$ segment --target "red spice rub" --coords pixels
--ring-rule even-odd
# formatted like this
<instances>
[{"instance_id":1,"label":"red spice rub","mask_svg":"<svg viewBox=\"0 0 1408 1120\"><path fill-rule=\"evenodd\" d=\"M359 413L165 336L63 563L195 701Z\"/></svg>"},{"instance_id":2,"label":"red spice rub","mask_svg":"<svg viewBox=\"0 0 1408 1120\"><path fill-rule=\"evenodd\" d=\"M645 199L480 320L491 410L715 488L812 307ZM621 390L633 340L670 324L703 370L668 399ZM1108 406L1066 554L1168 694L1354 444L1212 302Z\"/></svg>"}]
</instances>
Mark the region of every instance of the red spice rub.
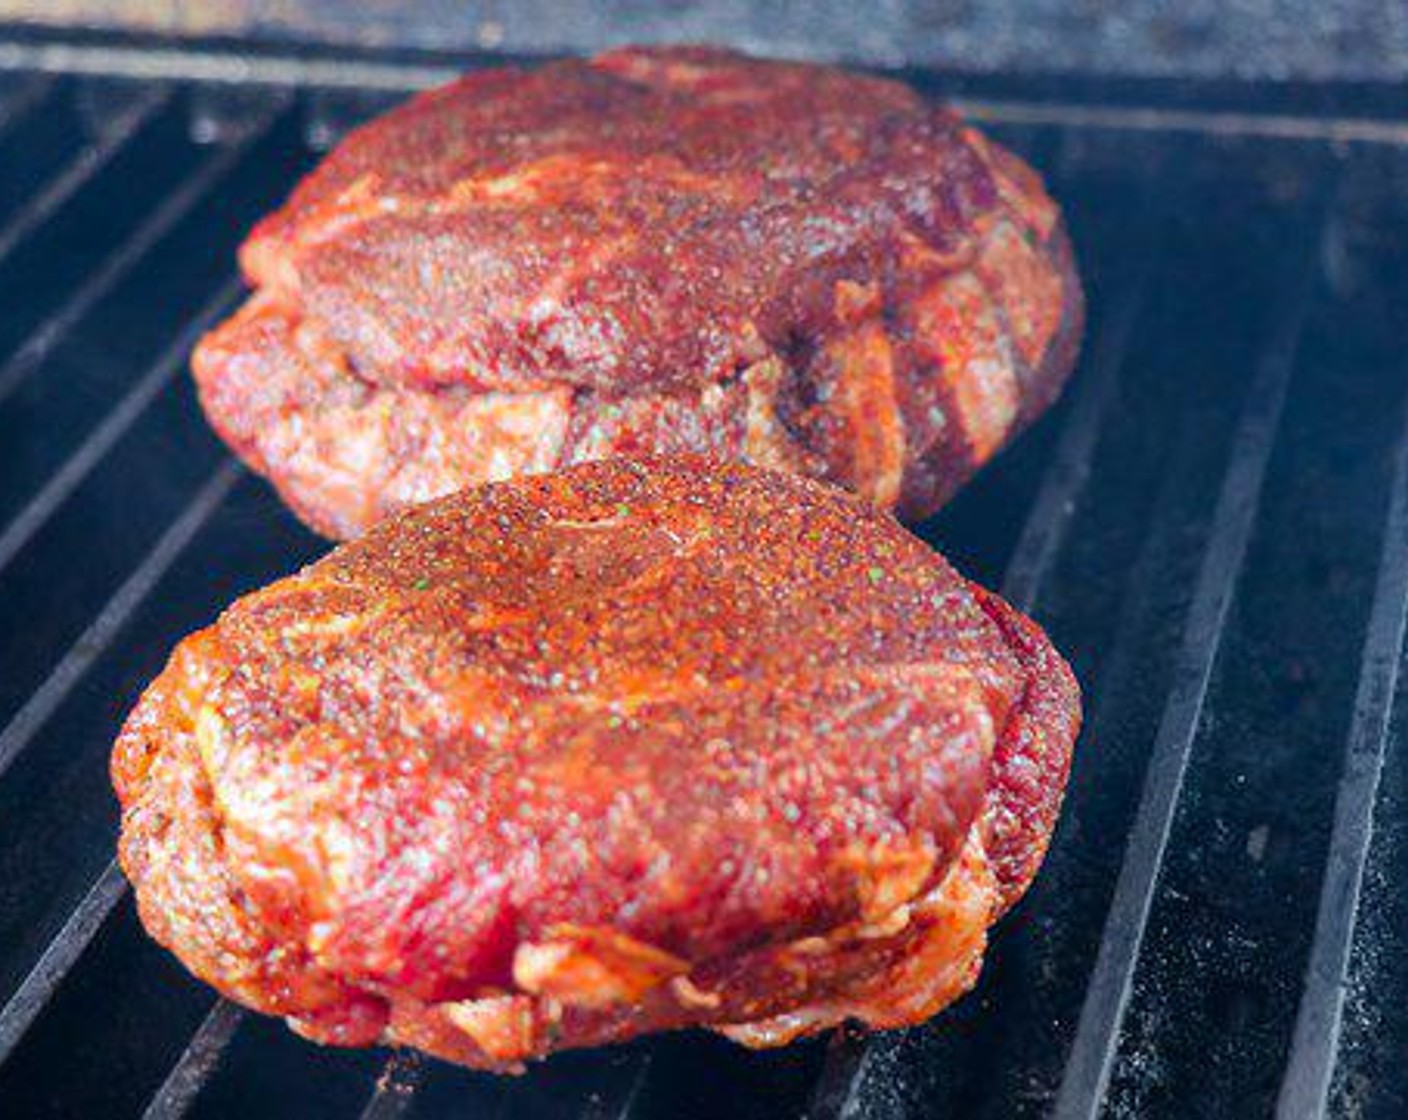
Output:
<instances>
[{"instance_id":1,"label":"red spice rub","mask_svg":"<svg viewBox=\"0 0 1408 1120\"><path fill-rule=\"evenodd\" d=\"M332 536L352 536L389 511L474 483L620 454L693 451L825 477L912 518L931 512L1055 397L1072 366L1082 322L1082 297L1058 211L1030 167L901 84L822 67L753 60L714 49L636 48L535 68L486 70L416 98L351 134L246 241L240 261L257 291L243 309L201 342L194 365L204 407L219 433L315 527Z\"/></svg>"},{"instance_id":2,"label":"red spice rub","mask_svg":"<svg viewBox=\"0 0 1408 1120\"><path fill-rule=\"evenodd\" d=\"M214 625L184 641L131 716L115 748L112 776L124 809L121 854L148 930L208 983L324 1042L410 1044L470 1065L506 1068L549 1051L698 1023L763 1046L852 1017L881 1027L923 1020L973 984L989 924L1024 892L1050 837L1080 716L1076 683L1040 631L860 499L794 475L685 459L606 462L463 492L391 519L302 572L236 602Z\"/></svg>"}]
</instances>

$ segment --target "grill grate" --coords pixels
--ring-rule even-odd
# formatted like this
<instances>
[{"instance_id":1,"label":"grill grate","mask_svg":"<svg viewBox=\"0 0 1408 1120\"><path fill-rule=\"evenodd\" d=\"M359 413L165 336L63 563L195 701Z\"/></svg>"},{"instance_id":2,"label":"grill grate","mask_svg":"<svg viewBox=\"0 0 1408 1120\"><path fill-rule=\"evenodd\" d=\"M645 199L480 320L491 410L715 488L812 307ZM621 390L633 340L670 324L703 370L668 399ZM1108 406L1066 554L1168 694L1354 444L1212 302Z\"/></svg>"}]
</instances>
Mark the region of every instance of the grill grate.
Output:
<instances>
[{"instance_id":1,"label":"grill grate","mask_svg":"<svg viewBox=\"0 0 1408 1120\"><path fill-rule=\"evenodd\" d=\"M1105 1095L1137 963L1186 770L1192 754L1233 595L1242 568L1273 443L1276 436L1315 265L1315 239L1311 235L1286 274L1286 291L1277 297L1277 321L1248 390L1186 622L1172 682L1152 750L1143 793L1130 837L1054 1113L1063 1120L1097 1115ZM1306 222L1306 230L1318 229L1318 221Z\"/></svg>"},{"instance_id":2,"label":"grill grate","mask_svg":"<svg viewBox=\"0 0 1408 1120\"><path fill-rule=\"evenodd\" d=\"M1287 1076L1280 1091L1278 1115L1286 1119L1317 1116L1329 1093L1344 1011L1344 986L1372 837L1375 798L1389 745L1391 716L1408 618L1408 420L1405 416L1373 606L1367 632L1344 770L1339 785L1329 859L1322 887L1315 936L1296 1024Z\"/></svg>"},{"instance_id":3,"label":"grill grate","mask_svg":"<svg viewBox=\"0 0 1408 1120\"><path fill-rule=\"evenodd\" d=\"M1408 867L1408 841L1393 815L1408 799L1404 704L1395 704L1408 608L1408 321L1408 120L1329 117L1096 101L1074 106L1023 95L1018 82L969 105L1045 170L1069 212L1091 290L1092 319L1082 371L1058 409L923 531L964 569L1043 620L1086 685L1088 724L1061 827L1034 892L995 935L980 990L926 1029L868 1038L849 1034L756 1055L704 1035L677 1035L555 1060L510 1083L403 1055L319 1050L211 995L143 937L110 845L117 821L104 766L115 724L175 641L236 595L318 554L321 547L228 457L200 420L183 362L194 338L238 297L228 269L240 235L341 130L385 101L324 86L237 85L238 66L201 64L219 81L178 81L167 59L160 79L123 80L17 71L0 77L0 715L0 1103L7 1115L492 1115L588 1118L808 1115L816 1117L1183 1115L1195 1100L1208 1114L1397 1116L1405 1104L1408 972L1394 874ZM403 71L360 63L384 90ZM337 73L275 66L280 80Z\"/></svg>"}]
</instances>

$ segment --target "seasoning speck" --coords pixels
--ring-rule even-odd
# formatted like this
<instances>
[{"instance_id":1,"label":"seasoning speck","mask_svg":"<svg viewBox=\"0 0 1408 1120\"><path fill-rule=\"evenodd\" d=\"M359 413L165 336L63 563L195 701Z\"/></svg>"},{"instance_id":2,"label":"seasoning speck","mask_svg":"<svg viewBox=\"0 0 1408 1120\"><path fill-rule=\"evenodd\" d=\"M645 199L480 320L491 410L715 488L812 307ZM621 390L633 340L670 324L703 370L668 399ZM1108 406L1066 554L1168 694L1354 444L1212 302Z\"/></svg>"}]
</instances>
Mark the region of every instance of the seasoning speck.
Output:
<instances>
[{"instance_id":1,"label":"seasoning speck","mask_svg":"<svg viewBox=\"0 0 1408 1120\"><path fill-rule=\"evenodd\" d=\"M884 570L878 566L873 566L867 569L867 577L872 584L879 584L884 577Z\"/></svg>"},{"instance_id":2,"label":"seasoning speck","mask_svg":"<svg viewBox=\"0 0 1408 1120\"><path fill-rule=\"evenodd\" d=\"M425 590L429 588L430 584L430 580L425 577L421 577L414 582L413 587L417 590Z\"/></svg>"}]
</instances>

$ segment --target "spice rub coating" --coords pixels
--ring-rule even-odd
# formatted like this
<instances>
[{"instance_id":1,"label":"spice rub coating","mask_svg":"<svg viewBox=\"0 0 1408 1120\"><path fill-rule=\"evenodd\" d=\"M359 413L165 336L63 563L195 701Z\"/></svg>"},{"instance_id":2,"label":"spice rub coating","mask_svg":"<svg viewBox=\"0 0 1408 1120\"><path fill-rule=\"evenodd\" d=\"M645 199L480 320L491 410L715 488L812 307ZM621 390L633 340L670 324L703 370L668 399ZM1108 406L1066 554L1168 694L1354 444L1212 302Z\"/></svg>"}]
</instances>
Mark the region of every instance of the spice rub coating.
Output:
<instances>
[{"instance_id":1,"label":"spice rub coating","mask_svg":"<svg viewBox=\"0 0 1408 1120\"><path fill-rule=\"evenodd\" d=\"M411 1045L469 1065L505 1069L550 1052L689 1025L712 1026L749 1045L773 1045L849 1018L884 1027L922 1021L976 980L989 925L1026 890L1054 825L1080 715L1075 680L1039 630L859 498L799 476L688 458L608 461L457 493L391 519L310 567L236 602L214 625L184 640L127 721L112 760L123 815L121 855L147 929L207 983L324 1043Z\"/></svg>"},{"instance_id":2,"label":"spice rub coating","mask_svg":"<svg viewBox=\"0 0 1408 1120\"><path fill-rule=\"evenodd\" d=\"M710 48L634 48L527 69L486 69L416 98L350 134L247 239L240 262L256 293L199 346L193 363L203 405L217 431L319 531L351 537L390 511L476 483L622 454L697 452L825 477L909 518L925 517L1053 400L1071 369L1082 325L1083 301L1059 212L1028 165L902 84L819 66L756 60Z\"/></svg>"}]
</instances>

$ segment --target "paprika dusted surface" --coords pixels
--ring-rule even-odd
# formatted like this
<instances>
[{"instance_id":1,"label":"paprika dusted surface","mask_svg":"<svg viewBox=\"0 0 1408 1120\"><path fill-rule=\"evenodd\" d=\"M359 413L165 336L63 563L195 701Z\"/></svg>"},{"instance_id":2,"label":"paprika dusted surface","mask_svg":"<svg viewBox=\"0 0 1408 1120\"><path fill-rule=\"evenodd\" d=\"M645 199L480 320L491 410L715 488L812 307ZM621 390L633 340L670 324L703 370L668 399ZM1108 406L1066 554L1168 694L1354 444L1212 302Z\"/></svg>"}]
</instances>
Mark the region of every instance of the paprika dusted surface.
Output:
<instances>
[{"instance_id":1,"label":"paprika dusted surface","mask_svg":"<svg viewBox=\"0 0 1408 1120\"><path fill-rule=\"evenodd\" d=\"M185 640L127 721L112 762L124 820L120 854L148 930L210 984L321 1042L409 1044L466 1064L506 1069L551 1051L698 1023L753 1045L771 1045L851 1018L882 1027L921 1021L967 990L977 977L988 926L1023 893L1043 854L1058 808L1080 715L1074 679L1038 629L857 497L798 476L688 458L600 463L459 493L396 517L300 573L237 601L214 625Z\"/></svg>"},{"instance_id":2,"label":"paprika dusted surface","mask_svg":"<svg viewBox=\"0 0 1408 1120\"><path fill-rule=\"evenodd\" d=\"M332 536L353 536L390 511L475 483L621 454L697 452L825 477L909 518L927 515L1056 396L1074 361L1084 306L1059 213L1030 167L896 81L697 48L630 48L585 61L482 71L418 97L351 134L246 241L240 261L256 292L244 307L200 344L194 364L203 404L217 430L311 525Z\"/></svg>"}]
</instances>

